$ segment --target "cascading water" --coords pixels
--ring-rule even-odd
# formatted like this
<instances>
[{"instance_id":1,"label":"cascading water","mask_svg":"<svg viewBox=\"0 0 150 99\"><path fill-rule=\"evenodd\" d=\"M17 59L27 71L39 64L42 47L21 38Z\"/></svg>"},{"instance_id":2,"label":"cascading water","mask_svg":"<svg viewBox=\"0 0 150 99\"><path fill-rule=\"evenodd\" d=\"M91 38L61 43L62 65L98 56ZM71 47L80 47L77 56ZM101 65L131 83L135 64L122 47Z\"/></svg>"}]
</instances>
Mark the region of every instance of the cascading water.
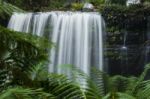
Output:
<instances>
[{"instance_id":1,"label":"cascading water","mask_svg":"<svg viewBox=\"0 0 150 99\"><path fill-rule=\"evenodd\" d=\"M39 36L45 36L51 40L56 44L55 48L51 49L49 58L51 62L49 65L49 72L64 73L68 73L72 71L65 71L60 68L59 65L66 64L71 64L76 67L81 69L83 71L88 74L90 74L90 70L91 66L94 66L101 70L103 70L103 45L102 38L103 22L102 18L100 14L96 12L65 12L53 11L55 12L40 13L42 12L36 13L14 13L12 16L8 25L8 28L12 29L12 30L24 32L29 33L29 32Z\"/></svg>"},{"instance_id":2,"label":"cascading water","mask_svg":"<svg viewBox=\"0 0 150 99\"><path fill-rule=\"evenodd\" d=\"M121 73L123 74L125 72L127 72L128 66L128 47L126 45L127 35L127 31L124 31L123 41L123 45L120 49L121 63L120 64L122 68L122 70L125 71ZM126 70L123 70L124 69Z\"/></svg>"},{"instance_id":3,"label":"cascading water","mask_svg":"<svg viewBox=\"0 0 150 99\"><path fill-rule=\"evenodd\" d=\"M145 65L149 63L150 61L150 27L149 29L150 25L150 16L148 17L147 18L147 22L148 20L147 25L147 36L146 34L147 40L147 44L145 44L144 49L144 63L143 61L144 65Z\"/></svg>"}]
</instances>

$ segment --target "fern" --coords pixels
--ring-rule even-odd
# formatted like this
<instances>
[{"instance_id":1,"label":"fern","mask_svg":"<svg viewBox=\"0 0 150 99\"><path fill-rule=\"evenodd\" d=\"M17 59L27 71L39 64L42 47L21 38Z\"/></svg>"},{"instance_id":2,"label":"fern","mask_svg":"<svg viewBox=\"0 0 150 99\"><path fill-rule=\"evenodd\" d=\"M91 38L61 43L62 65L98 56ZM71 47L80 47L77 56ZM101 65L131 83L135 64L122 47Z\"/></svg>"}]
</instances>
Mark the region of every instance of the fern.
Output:
<instances>
[{"instance_id":1,"label":"fern","mask_svg":"<svg viewBox=\"0 0 150 99\"><path fill-rule=\"evenodd\" d=\"M25 74L25 71L29 70L30 68L35 66L36 65L41 61L46 61L47 59L47 52L44 50L47 49L51 46L50 45L49 41L48 41L43 38L26 34L20 32L16 32L12 31L0 26L0 67L1 71L3 69L7 71L6 73L7 77L11 78L10 82L12 86L13 85L25 85L29 86L34 85L31 83L31 79ZM1 80L5 80L6 76L4 79Z\"/></svg>"},{"instance_id":2,"label":"fern","mask_svg":"<svg viewBox=\"0 0 150 99\"><path fill-rule=\"evenodd\" d=\"M94 99L101 99L101 96L105 95L102 93L104 93L103 90L102 76L100 73L99 78L95 79L96 80L92 79L93 77L97 77L96 76L96 75L94 76L94 73L93 76L92 78L90 76L86 74L81 70L77 68L75 68L75 67L71 65L67 65L66 68L64 65L62 69L70 69L71 72L72 70L72 76L71 76L72 78L70 80L76 83L77 87L78 85L80 89L84 98L87 99L93 98Z\"/></svg>"},{"instance_id":3,"label":"fern","mask_svg":"<svg viewBox=\"0 0 150 99\"><path fill-rule=\"evenodd\" d=\"M4 13L10 15L14 12L25 12L23 10L11 4L7 3L2 0L0 2L0 15L1 17Z\"/></svg>"},{"instance_id":4,"label":"fern","mask_svg":"<svg viewBox=\"0 0 150 99\"><path fill-rule=\"evenodd\" d=\"M150 80L146 81L143 81L138 87L136 97L138 97L138 99L149 99L150 97L150 92L149 94L150 90Z\"/></svg>"},{"instance_id":5,"label":"fern","mask_svg":"<svg viewBox=\"0 0 150 99\"><path fill-rule=\"evenodd\" d=\"M65 75L61 75L52 73L48 74L48 73L45 66L43 66L43 63L40 63L39 65L32 67L27 71L26 72L26 73L31 80L31 83L34 85L31 87L37 88L35 87L40 87L44 88L45 91L52 94L58 99L62 98L60 99L83 99L83 96L79 86L75 83L68 79ZM42 84L44 81L44 87Z\"/></svg>"},{"instance_id":6,"label":"fern","mask_svg":"<svg viewBox=\"0 0 150 99\"><path fill-rule=\"evenodd\" d=\"M132 88L132 91L131 92L133 95L137 93L138 86L140 86L140 85L144 80L145 77L150 69L150 64L147 64L145 67L144 71L143 72L140 76L138 80Z\"/></svg>"},{"instance_id":7,"label":"fern","mask_svg":"<svg viewBox=\"0 0 150 99\"><path fill-rule=\"evenodd\" d=\"M11 72L8 71L4 69L3 69L1 70L0 71L0 91L2 91L8 87L9 86L12 79L11 76Z\"/></svg>"},{"instance_id":8,"label":"fern","mask_svg":"<svg viewBox=\"0 0 150 99\"><path fill-rule=\"evenodd\" d=\"M44 62L40 62L38 65L30 67L26 72L26 73L28 76L32 81L42 81L47 79L48 77L48 73L47 68Z\"/></svg>"},{"instance_id":9,"label":"fern","mask_svg":"<svg viewBox=\"0 0 150 99\"><path fill-rule=\"evenodd\" d=\"M40 37L30 35L26 34L25 34L18 32L11 31L5 28L0 26L0 41L1 39L0 46L3 48L1 49L0 50L0 59L4 61L6 66L4 67L14 68L15 65L15 68L18 67L23 70L29 69L28 68L28 66L32 66L36 64L40 61L48 59L47 58L47 54L45 50L45 49L49 47L50 45L49 41L46 40ZM25 66L26 64L26 68Z\"/></svg>"},{"instance_id":10,"label":"fern","mask_svg":"<svg viewBox=\"0 0 150 99\"><path fill-rule=\"evenodd\" d=\"M57 96L57 98L63 97L61 98L63 99L83 99L83 98L85 99L84 96L83 96L79 86L78 86L73 82L66 77L67 76L55 74L50 74L49 77L48 83L49 81L48 88L49 90L48 91L56 96Z\"/></svg>"},{"instance_id":11,"label":"fern","mask_svg":"<svg viewBox=\"0 0 150 99\"><path fill-rule=\"evenodd\" d=\"M94 81L95 84L98 89L100 94L102 95L100 96L104 96L104 95L106 91L105 88L106 90L105 86L104 81L109 77L106 73L102 72L99 70L95 68L92 68L91 71L91 80Z\"/></svg>"},{"instance_id":12,"label":"fern","mask_svg":"<svg viewBox=\"0 0 150 99\"><path fill-rule=\"evenodd\" d=\"M137 81L137 78L135 77L127 77L129 78L118 75L115 75L117 76L110 77L109 80L109 87L110 87L109 91L112 92L126 92L131 91L134 85Z\"/></svg>"},{"instance_id":13,"label":"fern","mask_svg":"<svg viewBox=\"0 0 150 99\"><path fill-rule=\"evenodd\" d=\"M43 92L43 90L41 89L36 89L24 88L20 87L16 87L14 88L10 88L6 90L0 94L0 99L58 99L56 97L51 94Z\"/></svg>"},{"instance_id":14,"label":"fern","mask_svg":"<svg viewBox=\"0 0 150 99\"><path fill-rule=\"evenodd\" d=\"M136 98L128 94L124 93L117 92L115 93L109 93L104 97L101 99L136 99Z\"/></svg>"}]
</instances>

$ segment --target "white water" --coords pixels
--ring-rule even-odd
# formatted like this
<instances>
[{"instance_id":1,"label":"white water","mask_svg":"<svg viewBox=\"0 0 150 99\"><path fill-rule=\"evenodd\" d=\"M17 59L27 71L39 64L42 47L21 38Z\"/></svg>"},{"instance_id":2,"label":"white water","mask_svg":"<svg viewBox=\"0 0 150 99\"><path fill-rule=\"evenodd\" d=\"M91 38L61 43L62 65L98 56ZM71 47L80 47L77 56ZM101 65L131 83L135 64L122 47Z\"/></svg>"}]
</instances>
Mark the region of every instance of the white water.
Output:
<instances>
[{"instance_id":1,"label":"white water","mask_svg":"<svg viewBox=\"0 0 150 99\"><path fill-rule=\"evenodd\" d=\"M102 33L102 29L103 21L101 15L95 12L59 12L55 11L57 12L37 13L14 13L11 18L9 23L8 28L15 30L15 31L30 32L36 35L41 36L45 36L50 39L56 44L55 48L51 49L49 58L51 62L49 65L49 72L66 73L68 73L72 71L62 70L59 66L59 65L66 64L72 64L76 67L79 68L85 72L85 73L90 74L90 70L91 66L94 66L101 70L103 70L103 50Z\"/></svg>"},{"instance_id":2,"label":"white water","mask_svg":"<svg viewBox=\"0 0 150 99\"><path fill-rule=\"evenodd\" d=\"M140 2L140 0L127 0L126 5L128 6L132 4L139 4Z\"/></svg>"}]
</instances>

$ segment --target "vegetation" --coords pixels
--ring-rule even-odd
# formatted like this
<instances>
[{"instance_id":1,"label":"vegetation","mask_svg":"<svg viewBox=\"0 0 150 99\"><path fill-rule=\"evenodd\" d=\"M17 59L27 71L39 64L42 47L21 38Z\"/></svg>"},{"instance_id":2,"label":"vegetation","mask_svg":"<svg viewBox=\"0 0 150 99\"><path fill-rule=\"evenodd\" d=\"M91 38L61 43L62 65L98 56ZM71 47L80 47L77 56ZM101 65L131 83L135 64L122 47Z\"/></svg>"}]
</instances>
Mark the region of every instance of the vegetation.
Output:
<instances>
[{"instance_id":1,"label":"vegetation","mask_svg":"<svg viewBox=\"0 0 150 99\"><path fill-rule=\"evenodd\" d=\"M93 69L90 77L79 70L74 68L73 73L74 80L70 79L66 75L62 75L53 73L49 73L46 66L48 62L47 58L47 54L46 50L50 48L53 44L49 41L44 38L39 37L19 32L12 31L0 26L0 99L63 99L149 99L150 95L150 81L148 75L149 75L150 65L145 66L144 70L142 74L136 77L132 76L129 73L126 77L119 75L112 76L95 69ZM125 31L135 32L132 34L139 34L136 32L140 32L138 37L144 37L142 36L147 28L147 21L150 14L150 7L148 3L140 5L133 5L128 7L124 6L126 0L109 0L106 5L102 5L106 2L103 0L89 0L94 6L100 10L106 22L107 28L108 41L106 46L110 47L117 45L122 45L123 38ZM53 10L70 8L74 10L79 10L83 8L83 4L78 1L74 0L72 4L67 4L65 0L43 0L45 1L37 0L4 0L6 1L0 0L0 24L4 26L5 19L9 20L9 16L15 11L20 12L25 12L19 8L30 11L45 11L53 9ZM121 56L118 53L118 51L114 52L109 51L107 55L119 60ZM142 45L146 40L139 40L138 47ZM76 81L78 80L83 80L83 84ZM144 1L149 3L149 0Z\"/></svg>"},{"instance_id":2,"label":"vegetation","mask_svg":"<svg viewBox=\"0 0 150 99\"><path fill-rule=\"evenodd\" d=\"M12 0L5 0L8 2L14 5L18 6L18 7L28 11L37 11L35 12L39 11L48 10L53 10L51 9L55 10L59 9L63 9L63 8L65 4L66 0L42 0L44 1L38 0L14 0L16 1Z\"/></svg>"},{"instance_id":3,"label":"vegetation","mask_svg":"<svg viewBox=\"0 0 150 99\"><path fill-rule=\"evenodd\" d=\"M7 13L5 14L11 15L13 11L14 12L20 12L24 11L19 8L9 3L7 3L2 0L0 0L0 16L3 16L2 13Z\"/></svg>"},{"instance_id":4,"label":"vegetation","mask_svg":"<svg viewBox=\"0 0 150 99\"><path fill-rule=\"evenodd\" d=\"M46 61L47 57L45 49L49 45L47 40L46 40L42 38L32 37L34 36L23 34L24 33L15 32L8 30L2 27L0 27L0 41L1 39L0 46L0 67L2 72L0 73L8 73L8 71L11 75L10 78L8 74L8 77L6 76L8 78L7 80L15 79L18 81L19 81L19 77L22 78L23 78L23 76L19 76L19 74L27 69L30 69L28 68L37 64L39 64L39 62ZM18 78L15 78L16 77Z\"/></svg>"},{"instance_id":5,"label":"vegetation","mask_svg":"<svg viewBox=\"0 0 150 99\"><path fill-rule=\"evenodd\" d=\"M149 21L149 5L141 4L127 6L123 6L114 4L109 4L111 5L104 5L100 10L104 19L106 23L107 28L106 29L107 33L106 44L107 48L110 48L105 55L108 57L109 57L110 63L109 61L110 70L112 75L118 74L122 74L126 76L131 75L139 75L139 73L143 71L143 67L140 65L144 65L145 63L144 58L144 50L147 45L146 43L148 40L147 33ZM127 50L122 49L122 46L126 46L127 48ZM123 54L126 53L126 56ZM115 67L117 66L118 68ZM132 71L137 71L135 72Z\"/></svg>"},{"instance_id":6,"label":"vegetation","mask_svg":"<svg viewBox=\"0 0 150 99\"><path fill-rule=\"evenodd\" d=\"M8 75L13 75L1 70L0 80L1 84L1 90L0 99L18 99L22 98L27 99L56 99L77 99L75 98L82 99L133 99L148 99L149 95L148 90L150 90L149 85L150 87L150 81L148 80L144 80L147 74L150 69L150 65L146 66L144 71L139 78L133 77L125 78L127 77L119 76L115 76L111 77L106 74L94 69L92 74L94 78L89 77L81 71L74 69L73 72L77 72L75 74L76 79L80 79L78 77L81 79L85 79L87 82L88 87L83 87L76 82L72 81L72 79L68 79L67 76L63 75L54 74L46 72L45 68L42 63L39 64L31 67L25 71L20 73L21 78L19 78L19 81L16 82L16 76L18 79L18 74L12 77L13 79L9 80L4 77L7 77L8 79ZM103 78L103 83L102 81Z\"/></svg>"},{"instance_id":7,"label":"vegetation","mask_svg":"<svg viewBox=\"0 0 150 99\"><path fill-rule=\"evenodd\" d=\"M97 8L105 3L105 0L88 0L86 1L92 3L95 7L96 8Z\"/></svg>"},{"instance_id":8,"label":"vegetation","mask_svg":"<svg viewBox=\"0 0 150 99\"><path fill-rule=\"evenodd\" d=\"M72 9L73 10L77 11L80 10L78 11L82 10L83 6L83 4L81 3L72 3L71 7Z\"/></svg>"},{"instance_id":9,"label":"vegetation","mask_svg":"<svg viewBox=\"0 0 150 99\"><path fill-rule=\"evenodd\" d=\"M109 4L115 4L122 5L126 5L126 1L128 0L106 0L106 3Z\"/></svg>"},{"instance_id":10,"label":"vegetation","mask_svg":"<svg viewBox=\"0 0 150 99\"><path fill-rule=\"evenodd\" d=\"M8 20L14 11L15 12L24 12L24 11L17 7L9 3L7 3L2 0L0 0L0 24L6 26L7 26L8 22L7 24Z\"/></svg>"}]
</instances>

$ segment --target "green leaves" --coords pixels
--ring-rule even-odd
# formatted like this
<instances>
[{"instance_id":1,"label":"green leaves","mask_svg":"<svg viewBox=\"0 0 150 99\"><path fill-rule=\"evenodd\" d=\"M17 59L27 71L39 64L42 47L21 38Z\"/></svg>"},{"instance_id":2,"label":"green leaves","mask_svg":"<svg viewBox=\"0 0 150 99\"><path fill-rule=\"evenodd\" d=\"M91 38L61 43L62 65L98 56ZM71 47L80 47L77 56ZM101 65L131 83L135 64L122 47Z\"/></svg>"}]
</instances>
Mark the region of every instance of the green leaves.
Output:
<instances>
[{"instance_id":1,"label":"green leaves","mask_svg":"<svg viewBox=\"0 0 150 99\"><path fill-rule=\"evenodd\" d=\"M106 4L107 3L113 4L126 5L126 1L128 0L107 0Z\"/></svg>"},{"instance_id":2,"label":"green leaves","mask_svg":"<svg viewBox=\"0 0 150 99\"><path fill-rule=\"evenodd\" d=\"M42 81L47 79L48 75L48 71L45 63L43 62L41 62L35 66L29 67L29 70L26 71L26 73L31 80L34 81Z\"/></svg>"},{"instance_id":3,"label":"green leaves","mask_svg":"<svg viewBox=\"0 0 150 99\"><path fill-rule=\"evenodd\" d=\"M117 92L115 93L109 93L104 97L101 99L138 99L128 94L124 93Z\"/></svg>"},{"instance_id":4,"label":"green leaves","mask_svg":"<svg viewBox=\"0 0 150 99\"><path fill-rule=\"evenodd\" d=\"M21 85L29 86L33 85L31 82L31 80L25 72L32 68L34 68L34 66L37 66L38 69L34 69L39 72L40 72L40 68L38 68L38 64L41 62L43 62L47 61L47 55L48 57L46 50L50 48L51 47L51 43L47 40L44 38L43 38L36 36L32 36L31 34L27 34L19 32L12 31L0 26L0 67L2 74L2 76L0 80L0 85L2 88L3 89L8 86ZM10 83L8 84L6 83L6 78L10 78ZM3 70L7 71L5 72L4 73L4 78L3 75ZM6 77L5 76L6 74ZM9 79L7 80L8 81Z\"/></svg>"},{"instance_id":5,"label":"green leaves","mask_svg":"<svg viewBox=\"0 0 150 99\"><path fill-rule=\"evenodd\" d=\"M27 34L24 33L11 31L0 26L0 41L1 39L0 46L4 49L1 49L0 57L1 61L6 65L0 67L15 68L11 66L13 66L18 67L23 70L28 69L29 66L33 66L39 62L40 61L48 60L47 59L47 54L46 49L48 49L51 45L48 40L45 39L37 36L34 36Z\"/></svg>"},{"instance_id":6,"label":"green leaves","mask_svg":"<svg viewBox=\"0 0 150 99\"><path fill-rule=\"evenodd\" d=\"M30 82L32 86L23 83L22 87L7 87L0 95L1 99L12 99L21 99L19 98L28 99L148 99L150 94L150 82L149 80L143 81L143 79L147 73L149 69L149 65L147 65L144 71L140 77L139 79L134 77L127 78L127 77L120 76L116 76L110 77L104 73L98 70L94 69L92 71L92 78L91 78L78 69L73 69L74 74L76 75L75 79L81 79L87 83L84 87L79 85L78 83L71 79L68 79L68 77L62 74L58 74L52 73L48 74L47 71L45 73L45 68L41 62L36 68L36 66L31 68L26 71L25 75L30 78L31 82Z\"/></svg>"},{"instance_id":7,"label":"green leaves","mask_svg":"<svg viewBox=\"0 0 150 99\"><path fill-rule=\"evenodd\" d=\"M6 21L7 17L9 20L8 16L11 16L13 12L26 12L21 9L13 5L3 1L4 0L1 0L0 3L0 16L1 20L0 21L2 21L2 19ZM2 24L1 23L1 25L2 25Z\"/></svg>"},{"instance_id":8,"label":"green leaves","mask_svg":"<svg viewBox=\"0 0 150 99\"><path fill-rule=\"evenodd\" d=\"M0 94L0 99L57 99L51 94L43 92L43 90L41 89L36 89L24 88L20 87L16 87L14 88L9 88Z\"/></svg>"},{"instance_id":9,"label":"green leaves","mask_svg":"<svg viewBox=\"0 0 150 99\"><path fill-rule=\"evenodd\" d=\"M66 76L62 75L54 74L50 74L48 78L48 81L49 83L47 87L48 92L52 93L54 95L59 99L59 98L64 99L77 99L75 98L80 99L86 99L82 97L85 97L82 95L82 91L80 89L75 83L68 79L67 78Z\"/></svg>"}]
</instances>

